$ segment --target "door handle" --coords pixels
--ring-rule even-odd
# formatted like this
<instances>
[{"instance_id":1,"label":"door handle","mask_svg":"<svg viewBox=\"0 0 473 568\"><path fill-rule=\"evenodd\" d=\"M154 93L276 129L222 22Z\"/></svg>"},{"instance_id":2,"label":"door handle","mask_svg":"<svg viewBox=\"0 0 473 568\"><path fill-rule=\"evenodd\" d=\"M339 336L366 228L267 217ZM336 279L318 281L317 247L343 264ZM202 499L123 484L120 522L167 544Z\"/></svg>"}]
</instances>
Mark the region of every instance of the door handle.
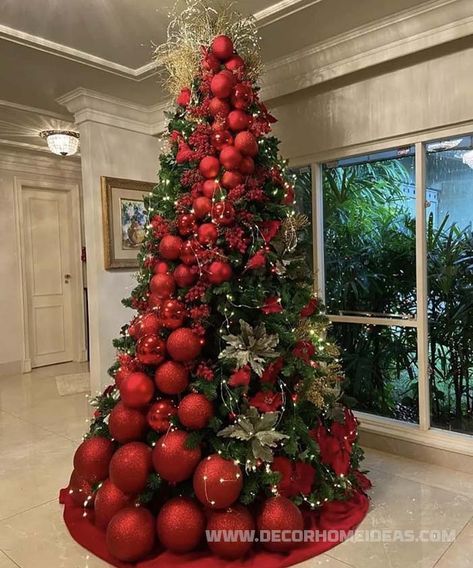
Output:
<instances>
[{"instance_id":1,"label":"door handle","mask_svg":"<svg viewBox=\"0 0 473 568\"><path fill-rule=\"evenodd\" d=\"M65 281L64 279L65 283L69 283L69 279L71 278L71 274L65 274L64 277Z\"/></svg>"}]
</instances>

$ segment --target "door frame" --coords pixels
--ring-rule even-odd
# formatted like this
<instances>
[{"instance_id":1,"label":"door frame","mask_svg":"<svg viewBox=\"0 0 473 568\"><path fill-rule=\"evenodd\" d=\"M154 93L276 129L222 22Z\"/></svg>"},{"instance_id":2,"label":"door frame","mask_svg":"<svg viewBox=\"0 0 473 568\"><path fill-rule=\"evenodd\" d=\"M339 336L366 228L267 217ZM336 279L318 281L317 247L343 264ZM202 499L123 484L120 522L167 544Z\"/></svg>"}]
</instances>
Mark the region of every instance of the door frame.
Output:
<instances>
[{"instance_id":1,"label":"door frame","mask_svg":"<svg viewBox=\"0 0 473 568\"><path fill-rule=\"evenodd\" d=\"M85 313L83 287L84 280L81 259L82 239L80 197L80 183L71 183L55 177L42 175L40 179L35 176L14 176L14 183L15 203L18 241L17 246L20 272L22 328L24 341L23 346L22 373L29 373L32 369L30 347L30 321L28 305L27 286L23 202L23 190L28 189L59 191L67 194L71 210L71 264L73 277L71 281L72 287L72 313L73 323L78 322L73 327L73 361L83 362L88 360L85 330Z\"/></svg>"}]
</instances>

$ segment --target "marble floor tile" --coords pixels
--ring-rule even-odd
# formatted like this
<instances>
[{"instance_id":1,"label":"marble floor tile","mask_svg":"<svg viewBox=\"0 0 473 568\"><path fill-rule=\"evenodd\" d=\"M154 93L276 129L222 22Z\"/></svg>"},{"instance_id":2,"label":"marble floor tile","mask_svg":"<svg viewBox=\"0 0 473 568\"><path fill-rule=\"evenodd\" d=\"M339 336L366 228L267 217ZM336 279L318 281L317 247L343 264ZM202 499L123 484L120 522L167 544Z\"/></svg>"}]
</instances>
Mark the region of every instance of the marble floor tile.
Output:
<instances>
[{"instance_id":1,"label":"marble floor tile","mask_svg":"<svg viewBox=\"0 0 473 568\"><path fill-rule=\"evenodd\" d=\"M18 568L18 565L8 558L4 553L0 551L0 568Z\"/></svg>"},{"instance_id":2,"label":"marble floor tile","mask_svg":"<svg viewBox=\"0 0 473 568\"><path fill-rule=\"evenodd\" d=\"M455 541L448 549L435 566L435 568L473 568L473 518L464 528Z\"/></svg>"}]
</instances>

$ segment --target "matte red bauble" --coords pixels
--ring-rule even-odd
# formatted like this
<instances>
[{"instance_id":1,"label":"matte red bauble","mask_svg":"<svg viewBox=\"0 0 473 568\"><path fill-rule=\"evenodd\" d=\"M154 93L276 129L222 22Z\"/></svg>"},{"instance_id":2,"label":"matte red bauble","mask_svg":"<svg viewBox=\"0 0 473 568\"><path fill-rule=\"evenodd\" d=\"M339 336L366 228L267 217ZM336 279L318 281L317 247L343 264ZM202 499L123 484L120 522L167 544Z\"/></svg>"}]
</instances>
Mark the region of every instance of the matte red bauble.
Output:
<instances>
[{"instance_id":1,"label":"matte red bauble","mask_svg":"<svg viewBox=\"0 0 473 568\"><path fill-rule=\"evenodd\" d=\"M196 198L193 202L193 210L195 215L197 219L201 219L205 217L209 214L212 207L212 203L209 197L201 196Z\"/></svg>"},{"instance_id":2,"label":"matte red bauble","mask_svg":"<svg viewBox=\"0 0 473 568\"><path fill-rule=\"evenodd\" d=\"M212 199L219 188L219 184L217 180L215 179L207 179L203 184L202 192L204 196L210 199Z\"/></svg>"},{"instance_id":3,"label":"matte red bauble","mask_svg":"<svg viewBox=\"0 0 473 568\"><path fill-rule=\"evenodd\" d=\"M208 278L210 282L215 285L221 285L222 283L230 280L232 276L232 271L231 267L228 263L220 261L215 261L210 264L208 271Z\"/></svg>"},{"instance_id":4,"label":"matte red bauble","mask_svg":"<svg viewBox=\"0 0 473 568\"><path fill-rule=\"evenodd\" d=\"M154 274L165 274L169 272L169 266L167 262L162 261L158 261L154 266L153 270Z\"/></svg>"},{"instance_id":5,"label":"matte red bauble","mask_svg":"<svg viewBox=\"0 0 473 568\"><path fill-rule=\"evenodd\" d=\"M241 162L242 158L242 154L233 146L229 145L225 145L222 149L219 155L219 160L223 167L230 170L238 168Z\"/></svg>"},{"instance_id":6,"label":"matte red bauble","mask_svg":"<svg viewBox=\"0 0 473 568\"><path fill-rule=\"evenodd\" d=\"M213 223L204 223L198 228L197 235L198 240L200 244L206 245L210 245L214 244L217 240L218 236L218 231L217 226Z\"/></svg>"},{"instance_id":7,"label":"matte red bauble","mask_svg":"<svg viewBox=\"0 0 473 568\"><path fill-rule=\"evenodd\" d=\"M179 216L177 222L178 231L181 235L186 236L194 232L196 227L196 217L191 213L187 213L189 214L184 214Z\"/></svg>"},{"instance_id":8,"label":"matte red bauble","mask_svg":"<svg viewBox=\"0 0 473 568\"><path fill-rule=\"evenodd\" d=\"M196 253L201 247L197 240L192 239L184 242L181 253L180 260L185 264L189 266L197 263Z\"/></svg>"},{"instance_id":9,"label":"matte red bauble","mask_svg":"<svg viewBox=\"0 0 473 568\"><path fill-rule=\"evenodd\" d=\"M244 182L242 176L239 172L233 171L225 171L222 177L221 181L221 185L228 189L232 189L238 185Z\"/></svg>"},{"instance_id":10,"label":"matte red bauble","mask_svg":"<svg viewBox=\"0 0 473 568\"><path fill-rule=\"evenodd\" d=\"M236 109L245 110L253 101L253 92L252 88L248 85L238 83L234 88L231 100L233 105Z\"/></svg>"},{"instance_id":11,"label":"matte red bauble","mask_svg":"<svg viewBox=\"0 0 473 568\"><path fill-rule=\"evenodd\" d=\"M159 246L159 253L161 257L166 260L175 260L179 257L182 245L182 240L180 237L173 235L165 235L161 240Z\"/></svg>"},{"instance_id":12,"label":"matte red bauble","mask_svg":"<svg viewBox=\"0 0 473 568\"><path fill-rule=\"evenodd\" d=\"M226 61L225 65L226 69L231 70L229 71L234 71L241 68L244 68L245 64L243 59L238 55L233 55L230 59Z\"/></svg>"},{"instance_id":13,"label":"matte red bauble","mask_svg":"<svg viewBox=\"0 0 473 568\"><path fill-rule=\"evenodd\" d=\"M174 403L171 399L161 399L151 405L146 418L149 426L154 430L158 432L165 432L169 429L170 423L170 418L177 414L177 409Z\"/></svg>"},{"instance_id":14,"label":"matte red bauble","mask_svg":"<svg viewBox=\"0 0 473 568\"><path fill-rule=\"evenodd\" d=\"M220 167L220 162L216 157L212 156L206 156L200 161L199 166L199 170L202 175L207 179L214 178L218 175Z\"/></svg>"},{"instance_id":15,"label":"matte red bauble","mask_svg":"<svg viewBox=\"0 0 473 568\"><path fill-rule=\"evenodd\" d=\"M156 311L152 311L142 315L140 319L139 326L139 337L146 335L156 334L161 327L161 322Z\"/></svg>"},{"instance_id":16,"label":"matte red bauble","mask_svg":"<svg viewBox=\"0 0 473 568\"><path fill-rule=\"evenodd\" d=\"M233 138L228 130L219 130L211 134L211 142L214 148L216 148L219 152L226 145L231 145L233 142Z\"/></svg>"},{"instance_id":17,"label":"matte red bauble","mask_svg":"<svg viewBox=\"0 0 473 568\"><path fill-rule=\"evenodd\" d=\"M150 289L152 294L159 298L163 299L168 298L174 293L175 289L175 282L173 276L170 274L155 274L150 281Z\"/></svg>"},{"instance_id":18,"label":"matte red bauble","mask_svg":"<svg viewBox=\"0 0 473 568\"><path fill-rule=\"evenodd\" d=\"M198 393L191 393L184 397L179 404L178 409L178 417L182 425L191 430L205 428L214 414L213 404L203 395Z\"/></svg>"},{"instance_id":19,"label":"matte red bauble","mask_svg":"<svg viewBox=\"0 0 473 568\"><path fill-rule=\"evenodd\" d=\"M199 356L202 348L201 339L189 328L179 328L172 332L168 337L166 345L169 356L174 360L180 362L185 362L193 360Z\"/></svg>"},{"instance_id":20,"label":"matte red bauble","mask_svg":"<svg viewBox=\"0 0 473 568\"><path fill-rule=\"evenodd\" d=\"M225 508L233 504L239 497L243 484L243 479L242 472L239 466L233 461L225 459L218 454L212 454L200 462L194 473L193 480L193 486L197 497L201 503L212 509L220 509Z\"/></svg>"},{"instance_id":21,"label":"matte red bauble","mask_svg":"<svg viewBox=\"0 0 473 568\"><path fill-rule=\"evenodd\" d=\"M130 374L135 371L131 368L126 366L120 366L116 372L115 375L115 383L118 388L119 388L123 380L130 375Z\"/></svg>"},{"instance_id":22,"label":"matte red bauble","mask_svg":"<svg viewBox=\"0 0 473 568\"><path fill-rule=\"evenodd\" d=\"M121 383L120 392L121 399L124 405L133 408L141 408L150 402L154 394L154 386L152 381L149 376L142 372L135 372L130 375Z\"/></svg>"},{"instance_id":23,"label":"matte red bauble","mask_svg":"<svg viewBox=\"0 0 473 568\"><path fill-rule=\"evenodd\" d=\"M213 222L219 225L228 226L234 223L235 217L235 210L233 206L225 200L217 202L213 207L212 212L212 218Z\"/></svg>"},{"instance_id":24,"label":"matte red bauble","mask_svg":"<svg viewBox=\"0 0 473 568\"><path fill-rule=\"evenodd\" d=\"M257 155L258 151L258 145L257 141L255 137L251 132L247 131L243 131L238 133L235 138L234 142L235 146L243 155L253 157Z\"/></svg>"},{"instance_id":25,"label":"matte red bauble","mask_svg":"<svg viewBox=\"0 0 473 568\"><path fill-rule=\"evenodd\" d=\"M112 410L109 416L108 426L110 434L114 439L123 444L129 442L142 439L145 433L147 425L145 416L141 411L134 408L127 407L122 401L119 401Z\"/></svg>"},{"instance_id":26,"label":"matte red bauble","mask_svg":"<svg viewBox=\"0 0 473 568\"><path fill-rule=\"evenodd\" d=\"M167 361L155 370L155 383L158 389L163 393L169 395L175 395L179 394L186 389L189 383L189 371L181 364L174 361Z\"/></svg>"},{"instance_id":27,"label":"matte red bauble","mask_svg":"<svg viewBox=\"0 0 473 568\"><path fill-rule=\"evenodd\" d=\"M225 61L232 57L233 53L233 42L228 36L224 35L219 35L214 38L211 44L211 53L217 58L222 61Z\"/></svg>"},{"instance_id":28,"label":"matte red bauble","mask_svg":"<svg viewBox=\"0 0 473 568\"><path fill-rule=\"evenodd\" d=\"M239 171L244 175L250 175L254 173L255 169L255 165L253 159L249 156L244 156L241 163L240 164Z\"/></svg>"},{"instance_id":29,"label":"matte red bauble","mask_svg":"<svg viewBox=\"0 0 473 568\"><path fill-rule=\"evenodd\" d=\"M106 545L108 550L114 557L123 562L135 562L144 558L152 551L155 541L155 519L148 509L141 507L124 508L116 513L108 525L106 533Z\"/></svg>"},{"instance_id":30,"label":"matte red bauble","mask_svg":"<svg viewBox=\"0 0 473 568\"><path fill-rule=\"evenodd\" d=\"M177 285L182 288L187 288L191 286L195 281L197 277L197 274L184 264L180 264L175 268L173 275Z\"/></svg>"},{"instance_id":31,"label":"matte red bauble","mask_svg":"<svg viewBox=\"0 0 473 568\"><path fill-rule=\"evenodd\" d=\"M113 517L116 513L124 508L132 505L133 497L124 493L108 479L103 482L103 483L97 492L94 506L95 516L95 525L104 530L105 530Z\"/></svg>"},{"instance_id":32,"label":"matte red bauble","mask_svg":"<svg viewBox=\"0 0 473 568\"><path fill-rule=\"evenodd\" d=\"M161 338L155 335L151 335L140 338L136 346L137 352L137 357L140 362L145 365L159 365L165 358L165 343Z\"/></svg>"},{"instance_id":33,"label":"matte red bauble","mask_svg":"<svg viewBox=\"0 0 473 568\"><path fill-rule=\"evenodd\" d=\"M234 83L232 77L227 74L223 72L218 72L211 80L210 87L212 94L221 99L225 99L231 95Z\"/></svg>"},{"instance_id":34,"label":"matte red bauble","mask_svg":"<svg viewBox=\"0 0 473 568\"><path fill-rule=\"evenodd\" d=\"M243 534L248 534L255 529L255 522L252 515L247 508L241 505L237 504L225 510L219 511L212 511L208 518L206 529L208 531L229 531L235 535L241 535L241 539L233 539L226 542L224 539L217 541L209 541L208 545L210 549L215 555L228 560L242 559L251 548L253 544L250 539L243 538Z\"/></svg>"},{"instance_id":35,"label":"matte red bauble","mask_svg":"<svg viewBox=\"0 0 473 568\"><path fill-rule=\"evenodd\" d=\"M110 463L110 480L123 492L127 494L136 494L142 491L146 486L149 474L152 470L151 450L149 446L141 442L130 442L120 447L114 454Z\"/></svg>"},{"instance_id":36,"label":"matte red bauble","mask_svg":"<svg viewBox=\"0 0 473 568\"><path fill-rule=\"evenodd\" d=\"M70 479L68 487L69 494L76 504L81 507L90 507L94 504L95 496L93 489L93 485L88 481L78 474L76 470L73 470Z\"/></svg>"},{"instance_id":37,"label":"matte red bauble","mask_svg":"<svg viewBox=\"0 0 473 568\"><path fill-rule=\"evenodd\" d=\"M178 300L174 299L164 301L162 308L161 313L163 320L163 324L166 328L171 329L176 329L182 326L186 317L186 310L184 304Z\"/></svg>"},{"instance_id":38,"label":"matte red bauble","mask_svg":"<svg viewBox=\"0 0 473 568\"><path fill-rule=\"evenodd\" d=\"M85 440L80 444L75 453L73 460L74 468L79 476L94 484L108 477L108 472L109 464L114 452L114 444L108 439L100 436L96 436Z\"/></svg>"},{"instance_id":39,"label":"matte red bauble","mask_svg":"<svg viewBox=\"0 0 473 568\"><path fill-rule=\"evenodd\" d=\"M230 104L225 100L221 99L217 97L213 97L209 103L209 111L212 116L215 117L225 118L229 113L231 109Z\"/></svg>"},{"instance_id":40,"label":"matte red bauble","mask_svg":"<svg viewBox=\"0 0 473 568\"><path fill-rule=\"evenodd\" d=\"M217 72L220 70L221 64L220 60L212 53L208 52L202 60L202 64L203 68L210 71Z\"/></svg>"},{"instance_id":41,"label":"matte red bauble","mask_svg":"<svg viewBox=\"0 0 473 568\"><path fill-rule=\"evenodd\" d=\"M234 131L240 131L244 130L248 127L249 123L249 116L243 111L238 109L231 111L228 115L227 120L229 128Z\"/></svg>"},{"instance_id":42,"label":"matte red bauble","mask_svg":"<svg viewBox=\"0 0 473 568\"><path fill-rule=\"evenodd\" d=\"M194 501L189 498L181 497L175 497L164 504L158 515L156 523L158 538L162 545L167 549L173 552L180 553L190 552L198 546L203 538L205 527L205 516L200 506Z\"/></svg>"},{"instance_id":43,"label":"matte red bauble","mask_svg":"<svg viewBox=\"0 0 473 568\"><path fill-rule=\"evenodd\" d=\"M268 498L263 504L257 518L256 522L258 531L302 531L304 527L303 517L298 507L291 501L287 498L282 496ZM299 543L291 542L288 538L288 542L273 541L263 542L263 546L271 551L280 552L287 551L295 547Z\"/></svg>"},{"instance_id":44,"label":"matte red bauble","mask_svg":"<svg viewBox=\"0 0 473 568\"><path fill-rule=\"evenodd\" d=\"M174 430L163 435L157 442L152 453L152 459L155 470L165 480L173 483L177 483L190 478L201 458L201 451L200 447L189 449L185 445L189 434L180 430Z\"/></svg>"}]
</instances>

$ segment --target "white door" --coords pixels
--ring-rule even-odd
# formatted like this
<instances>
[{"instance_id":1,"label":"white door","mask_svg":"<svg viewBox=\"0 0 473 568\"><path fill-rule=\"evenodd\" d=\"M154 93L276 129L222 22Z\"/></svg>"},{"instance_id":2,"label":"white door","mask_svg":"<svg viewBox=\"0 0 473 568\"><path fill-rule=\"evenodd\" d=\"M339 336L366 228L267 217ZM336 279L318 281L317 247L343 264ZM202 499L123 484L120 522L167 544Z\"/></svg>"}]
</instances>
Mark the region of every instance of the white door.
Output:
<instances>
[{"instance_id":1,"label":"white door","mask_svg":"<svg viewBox=\"0 0 473 568\"><path fill-rule=\"evenodd\" d=\"M71 227L71 208L67 192L29 188L22 191L23 209L26 277L28 309L28 320L31 364L33 368L48 365L71 361L73 356L72 287L70 283L73 263L70 257L72 232Z\"/></svg>"}]
</instances>

